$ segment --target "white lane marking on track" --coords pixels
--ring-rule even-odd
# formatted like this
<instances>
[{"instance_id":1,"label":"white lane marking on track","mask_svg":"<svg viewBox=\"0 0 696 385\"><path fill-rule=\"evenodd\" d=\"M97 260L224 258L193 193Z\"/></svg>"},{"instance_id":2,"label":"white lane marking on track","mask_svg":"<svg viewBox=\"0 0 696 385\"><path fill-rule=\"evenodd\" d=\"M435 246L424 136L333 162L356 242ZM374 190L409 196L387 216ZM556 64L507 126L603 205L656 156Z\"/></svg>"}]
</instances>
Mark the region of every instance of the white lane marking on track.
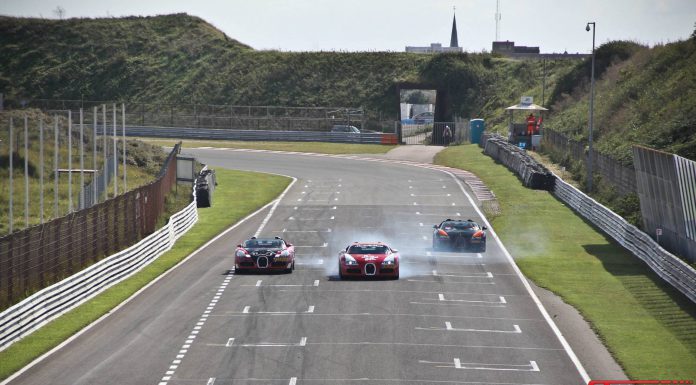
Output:
<instances>
[{"instance_id":1,"label":"white lane marking on track","mask_svg":"<svg viewBox=\"0 0 696 385\"><path fill-rule=\"evenodd\" d=\"M445 328L427 328L415 327L416 330L444 331L467 332L475 332L496 333L521 334L522 332L518 324L513 324L513 330L507 330L485 329L459 328L454 328L448 320L445 324Z\"/></svg>"},{"instance_id":2,"label":"white lane marking on track","mask_svg":"<svg viewBox=\"0 0 696 385\"><path fill-rule=\"evenodd\" d=\"M232 346L234 342L235 338L229 338L225 346L228 347Z\"/></svg>"},{"instance_id":3,"label":"white lane marking on track","mask_svg":"<svg viewBox=\"0 0 696 385\"><path fill-rule=\"evenodd\" d=\"M499 296L499 301L495 302L491 301L471 300L463 300L449 299L445 299L445 297L444 293L439 293L438 296L438 300L444 302L453 302L474 303L481 303L502 304L507 304L506 300L503 296Z\"/></svg>"},{"instance_id":4,"label":"white lane marking on track","mask_svg":"<svg viewBox=\"0 0 696 385\"><path fill-rule=\"evenodd\" d=\"M432 270L432 275L438 277L444 277L465 278L493 278L493 274L491 272L481 273L475 273L472 275L465 275L443 274L439 274L436 270Z\"/></svg>"},{"instance_id":5,"label":"white lane marking on track","mask_svg":"<svg viewBox=\"0 0 696 385\"><path fill-rule=\"evenodd\" d=\"M487 226L489 233L503 252L506 258L534 302L551 328L583 379L584 383L588 383L590 378L587 372L577 356L541 302L524 275L523 274L489 222L468 193L460 180L455 175L448 171L444 171L453 179L463 193L467 198L470 204L482 220L483 224Z\"/></svg>"},{"instance_id":6,"label":"white lane marking on track","mask_svg":"<svg viewBox=\"0 0 696 385\"><path fill-rule=\"evenodd\" d=\"M256 284L254 285L257 287L261 286L261 285L263 281L261 280L257 280Z\"/></svg>"},{"instance_id":7,"label":"white lane marking on track","mask_svg":"<svg viewBox=\"0 0 696 385\"><path fill-rule=\"evenodd\" d=\"M305 314L314 313L315 307L314 305L310 305L307 310L302 312L294 311L263 311L253 312L253 313L249 311L250 307L251 306L245 306L244 310L241 314L253 314L276 315L284 315L301 314Z\"/></svg>"},{"instance_id":8,"label":"white lane marking on track","mask_svg":"<svg viewBox=\"0 0 696 385\"><path fill-rule=\"evenodd\" d=\"M297 381L297 377L291 377L289 383L289 385L296 385Z\"/></svg>"},{"instance_id":9,"label":"white lane marking on track","mask_svg":"<svg viewBox=\"0 0 696 385\"><path fill-rule=\"evenodd\" d=\"M206 385L214 385L216 378L212 377L210 378L209 379Z\"/></svg>"},{"instance_id":10,"label":"white lane marking on track","mask_svg":"<svg viewBox=\"0 0 696 385\"><path fill-rule=\"evenodd\" d=\"M292 187L298 179L294 178L293 179L283 192L279 196L274 202L269 212L262 222L254 235L254 236L258 237L261 233L273 215L277 207L291 187Z\"/></svg>"},{"instance_id":11,"label":"white lane marking on track","mask_svg":"<svg viewBox=\"0 0 696 385\"><path fill-rule=\"evenodd\" d=\"M512 364L490 363L462 363L459 358L455 358L450 362L438 362L422 360L419 360L419 363L431 365L440 368L451 368L463 370L475 370L498 371L508 371L531 372L538 372L540 371L539 367L535 361L529 361L529 364ZM488 384L487 382L482 384Z\"/></svg>"},{"instance_id":12,"label":"white lane marking on track","mask_svg":"<svg viewBox=\"0 0 696 385\"><path fill-rule=\"evenodd\" d=\"M321 282L319 280L315 280L313 284L314 288L315 287L319 286L319 282Z\"/></svg>"},{"instance_id":13,"label":"white lane marking on track","mask_svg":"<svg viewBox=\"0 0 696 385\"><path fill-rule=\"evenodd\" d=\"M286 343L268 342L250 343L240 344L234 346L247 347L302 347L306 346L307 342L307 337L302 337L299 343Z\"/></svg>"}]
</instances>

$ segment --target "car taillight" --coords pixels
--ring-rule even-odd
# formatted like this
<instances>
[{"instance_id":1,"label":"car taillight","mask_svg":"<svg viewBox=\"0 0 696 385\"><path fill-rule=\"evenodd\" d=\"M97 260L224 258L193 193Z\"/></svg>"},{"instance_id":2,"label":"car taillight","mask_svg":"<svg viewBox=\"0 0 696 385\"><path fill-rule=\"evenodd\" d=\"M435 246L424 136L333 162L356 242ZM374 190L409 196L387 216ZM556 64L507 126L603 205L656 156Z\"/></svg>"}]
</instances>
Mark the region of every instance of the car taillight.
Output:
<instances>
[{"instance_id":1,"label":"car taillight","mask_svg":"<svg viewBox=\"0 0 696 385\"><path fill-rule=\"evenodd\" d=\"M438 229L438 235L446 237L448 237L448 233L441 229Z\"/></svg>"},{"instance_id":2,"label":"car taillight","mask_svg":"<svg viewBox=\"0 0 696 385\"><path fill-rule=\"evenodd\" d=\"M474 233L473 237L476 238L480 238L484 236L484 235L483 231L480 230L475 233Z\"/></svg>"}]
</instances>

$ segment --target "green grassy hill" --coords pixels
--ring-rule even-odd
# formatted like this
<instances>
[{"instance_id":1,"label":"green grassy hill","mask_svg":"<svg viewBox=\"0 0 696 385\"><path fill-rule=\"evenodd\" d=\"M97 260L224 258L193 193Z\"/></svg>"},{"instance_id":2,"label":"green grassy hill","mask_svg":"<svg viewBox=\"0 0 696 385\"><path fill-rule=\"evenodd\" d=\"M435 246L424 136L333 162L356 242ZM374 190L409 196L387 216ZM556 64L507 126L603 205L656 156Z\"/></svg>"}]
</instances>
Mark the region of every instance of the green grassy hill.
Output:
<instances>
[{"instance_id":1,"label":"green grassy hill","mask_svg":"<svg viewBox=\"0 0 696 385\"><path fill-rule=\"evenodd\" d=\"M636 143L674 153L690 159L696 159L696 36L691 39L650 48L627 42L614 42L603 45L597 51L594 135L599 151L611 155L627 164L632 162L631 146ZM558 81L551 100L552 110L546 125L565 132L578 139L586 140L588 122L590 65L589 61L579 64Z\"/></svg>"},{"instance_id":2,"label":"green grassy hill","mask_svg":"<svg viewBox=\"0 0 696 385\"><path fill-rule=\"evenodd\" d=\"M374 114L382 113L394 119L398 111L397 87L401 84L426 85L447 91L446 119L452 119L452 115L464 117L494 116L489 113L516 102L523 91L541 83L541 63L512 61L493 58L487 54L426 55L388 52L295 52L257 51L232 39L199 18L183 14L152 17L54 20L0 17L0 92L5 93L7 102L16 105L23 99L125 100L133 102L308 106L338 106L363 107ZM560 61L551 67L569 70L573 62Z\"/></svg>"},{"instance_id":3,"label":"green grassy hill","mask_svg":"<svg viewBox=\"0 0 696 385\"><path fill-rule=\"evenodd\" d=\"M579 139L586 137L590 65L589 60L511 60L487 54L452 54L430 55L390 52L295 52L257 51L229 37L202 19L184 13L152 17L53 20L25 18L0 17L0 88L9 106L18 106L23 99L116 100L134 102L298 106L341 106L365 108L372 117L382 114L386 119L396 119L398 111L398 87L405 85L427 86L446 91L445 112L439 119L484 117L490 130L505 132L507 124L504 108L517 102L522 95L534 95L535 101L552 107L545 124ZM630 163L630 145L639 143L696 159L696 39L649 48L627 42L609 42L597 49L596 137L597 149Z\"/></svg>"}]
</instances>

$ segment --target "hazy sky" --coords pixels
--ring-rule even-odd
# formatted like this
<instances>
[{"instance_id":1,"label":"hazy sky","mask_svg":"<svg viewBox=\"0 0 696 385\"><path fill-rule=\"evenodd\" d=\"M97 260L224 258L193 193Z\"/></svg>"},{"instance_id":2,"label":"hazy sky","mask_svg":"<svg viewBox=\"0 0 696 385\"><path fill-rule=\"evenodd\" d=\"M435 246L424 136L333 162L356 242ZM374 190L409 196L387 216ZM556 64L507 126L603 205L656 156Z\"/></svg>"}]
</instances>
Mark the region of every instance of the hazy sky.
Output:
<instances>
[{"instance_id":1,"label":"hazy sky","mask_svg":"<svg viewBox=\"0 0 696 385\"><path fill-rule=\"evenodd\" d=\"M359 51L376 50L403 51L407 45L426 46L434 42L449 45L453 9L456 5L459 43L466 51L490 51L495 35L495 18L496 0L362 0L340 1L316 0L229 0L223 1L191 0L0 0L0 13L5 15L56 18L54 11L58 6L64 7L66 17L92 17L165 14L183 12L201 17L223 31L229 36L257 49L278 49L286 51L305 51L328 50ZM696 0L501 0L500 38L515 41L517 45L539 46L542 52L591 52L591 32L584 31L587 21L597 22L597 45L612 40L625 39L651 45L688 38L695 28L696 16Z\"/></svg>"}]
</instances>

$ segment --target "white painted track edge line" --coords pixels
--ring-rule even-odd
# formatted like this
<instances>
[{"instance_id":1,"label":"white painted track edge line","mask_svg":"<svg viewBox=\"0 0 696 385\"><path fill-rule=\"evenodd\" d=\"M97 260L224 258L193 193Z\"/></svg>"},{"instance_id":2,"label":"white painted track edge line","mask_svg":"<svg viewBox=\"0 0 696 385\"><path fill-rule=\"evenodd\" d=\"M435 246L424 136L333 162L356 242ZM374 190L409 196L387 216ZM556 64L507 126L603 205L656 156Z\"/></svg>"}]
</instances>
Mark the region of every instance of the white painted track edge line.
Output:
<instances>
[{"instance_id":1,"label":"white painted track edge line","mask_svg":"<svg viewBox=\"0 0 696 385\"><path fill-rule=\"evenodd\" d=\"M276 199L276 200L270 203L274 203L273 204L269 212L257 230L254 236L258 237L265 227L271 218L280 202L284 197L289 190L296 182L297 178L285 175L281 175L287 177L292 178L292 181ZM279 175L278 173L274 175Z\"/></svg>"},{"instance_id":2,"label":"white painted track edge line","mask_svg":"<svg viewBox=\"0 0 696 385\"><path fill-rule=\"evenodd\" d=\"M495 232L485 216L477 206L460 181L454 174L447 170L437 170L450 175L455 181L467 198L472 206L485 224L487 225L489 233L492 235L496 242L503 252L510 264L542 315L549 325L578 371L585 383L589 383L591 379L577 356L570 345L565 338L531 287L525 276L524 276L511 255Z\"/></svg>"},{"instance_id":3,"label":"white painted track edge line","mask_svg":"<svg viewBox=\"0 0 696 385\"><path fill-rule=\"evenodd\" d=\"M37 358L1 382L0 385L6 385L54 353L58 351L114 313L134 299L144 291L162 279L208 246L256 215L275 203L278 199L270 202L237 222L233 225L222 232L190 254L185 258L175 265L137 291L121 303L96 320L91 323L52 349ZM293 178L292 184L296 178Z\"/></svg>"}]
</instances>

